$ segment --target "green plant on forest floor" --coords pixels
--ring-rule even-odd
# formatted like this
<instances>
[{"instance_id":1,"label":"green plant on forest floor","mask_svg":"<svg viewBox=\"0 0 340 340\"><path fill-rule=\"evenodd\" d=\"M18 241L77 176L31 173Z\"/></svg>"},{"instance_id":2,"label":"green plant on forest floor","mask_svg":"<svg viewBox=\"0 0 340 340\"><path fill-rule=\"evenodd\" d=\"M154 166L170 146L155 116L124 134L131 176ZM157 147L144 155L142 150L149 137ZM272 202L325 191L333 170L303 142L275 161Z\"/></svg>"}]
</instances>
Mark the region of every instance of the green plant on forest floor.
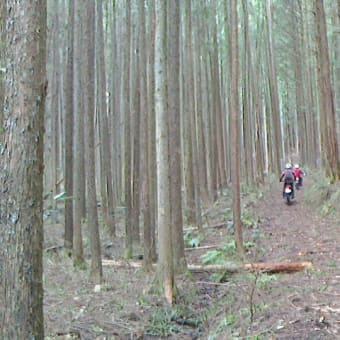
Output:
<instances>
[{"instance_id":1,"label":"green plant on forest floor","mask_svg":"<svg viewBox=\"0 0 340 340\"><path fill-rule=\"evenodd\" d=\"M193 247L191 248L199 247L200 245L200 244L204 238L204 235L203 235L196 230L188 230L184 235L184 243L186 247Z\"/></svg>"},{"instance_id":2,"label":"green plant on forest floor","mask_svg":"<svg viewBox=\"0 0 340 340\"><path fill-rule=\"evenodd\" d=\"M174 333L179 334L181 333L181 328L185 326L189 326L192 328L199 328L202 323L202 313L195 315L192 310L186 306L181 304L178 304L170 308L169 306L157 307L151 315L148 323L146 327L146 334L153 336L158 336L165 337L169 336Z\"/></svg>"}]
</instances>

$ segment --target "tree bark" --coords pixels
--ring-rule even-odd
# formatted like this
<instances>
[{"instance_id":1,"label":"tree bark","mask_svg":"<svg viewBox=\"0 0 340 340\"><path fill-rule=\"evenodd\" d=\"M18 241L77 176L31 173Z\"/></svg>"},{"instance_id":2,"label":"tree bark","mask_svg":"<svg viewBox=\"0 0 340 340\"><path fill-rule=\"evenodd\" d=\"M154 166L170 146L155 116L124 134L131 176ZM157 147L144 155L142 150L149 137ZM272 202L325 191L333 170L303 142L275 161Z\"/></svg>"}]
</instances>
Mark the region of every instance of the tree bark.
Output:
<instances>
[{"instance_id":1,"label":"tree bark","mask_svg":"<svg viewBox=\"0 0 340 340\"><path fill-rule=\"evenodd\" d=\"M267 17L266 20L267 25L268 53L268 77L270 93L269 92L271 107L271 111L273 126L273 128L274 164L273 170L277 173L279 173L281 169L281 160L283 156L282 147L282 135L281 130L280 109L278 93L277 77L276 64L275 60L274 51L272 27L272 0L266 0L266 13Z\"/></svg>"},{"instance_id":2,"label":"tree bark","mask_svg":"<svg viewBox=\"0 0 340 340\"><path fill-rule=\"evenodd\" d=\"M7 37L6 44L7 66L5 93L3 146L0 161L0 172L1 192L0 209L1 213L0 226L1 251L3 267L1 278L4 291L4 312L2 316L1 339L44 339L43 308L43 168L44 119L46 90L46 1L20 2L7 0Z\"/></svg>"},{"instance_id":3,"label":"tree bark","mask_svg":"<svg viewBox=\"0 0 340 340\"><path fill-rule=\"evenodd\" d=\"M103 4L102 0L98 0L96 4L97 14L97 37L96 41L97 63L97 70L99 81L98 96L99 94L99 106L101 145L101 164L103 180L102 178L103 187L101 188L102 198L102 207L103 219L106 229L111 237L116 236L116 231L114 211L113 180L111 165L112 156L110 144L109 125L106 99L106 79L105 56L104 32L103 25L103 10L102 8Z\"/></svg>"},{"instance_id":4,"label":"tree bark","mask_svg":"<svg viewBox=\"0 0 340 340\"><path fill-rule=\"evenodd\" d=\"M240 193L240 134L239 130L240 128L239 117L240 113L239 109L238 74L238 68L239 64L238 59L238 25L237 2L236 0L232 0L231 5L232 24L231 45L231 105L231 121L232 143L232 180L233 202L233 217L235 233L235 239L237 247L237 250L240 256L244 256L243 240L242 231L241 216Z\"/></svg>"},{"instance_id":5,"label":"tree bark","mask_svg":"<svg viewBox=\"0 0 340 340\"><path fill-rule=\"evenodd\" d=\"M6 24L6 2L1 0L0 5L0 137L2 133L3 117L4 112L3 114L4 89L4 84L5 66L4 68L5 62L6 40L6 32L5 28Z\"/></svg>"},{"instance_id":6,"label":"tree bark","mask_svg":"<svg viewBox=\"0 0 340 340\"><path fill-rule=\"evenodd\" d=\"M318 97L320 122L322 122L321 129L321 144L323 159L326 166L327 175L331 178L332 181L340 181L340 166L338 148L338 142L336 128L336 115L334 101L334 91L331 81L329 53L327 31L323 0L315 0L314 3L315 16L316 34L316 42L318 73Z\"/></svg>"},{"instance_id":7,"label":"tree bark","mask_svg":"<svg viewBox=\"0 0 340 340\"><path fill-rule=\"evenodd\" d=\"M74 96L73 92L74 62L74 55L73 51L74 43L74 3L73 1L68 4L69 15L68 22L69 26L67 44L67 51L65 88L65 113L64 124L65 142L64 165L65 191L67 194L67 198L65 201L65 228L64 243L65 249L69 252L71 252L73 247L73 127L74 123L73 108L73 100Z\"/></svg>"},{"instance_id":8,"label":"tree bark","mask_svg":"<svg viewBox=\"0 0 340 340\"><path fill-rule=\"evenodd\" d=\"M86 72L85 76L86 84L84 88L85 92L86 105L85 108L85 154L86 178L88 221L88 225L90 232L91 264L90 271L90 278L99 283L101 282L102 278L101 249L100 244L98 218L97 203L97 194L95 178L95 163L94 140L94 114L95 110L94 99L95 91L94 84L95 56L94 52L95 40L94 31L95 33L95 3L91 0L87 0L86 7L85 26L84 35L86 38L85 42L86 50L85 54L86 58Z\"/></svg>"},{"instance_id":9,"label":"tree bark","mask_svg":"<svg viewBox=\"0 0 340 340\"><path fill-rule=\"evenodd\" d=\"M129 0L126 5L126 25L125 40L126 42L124 50L124 79L123 77L124 84L124 88L122 93L123 97L122 97L125 121L124 128L124 182L125 184L124 193L126 213L125 230L125 258L132 258L133 252L133 237L132 214L132 173L131 166L132 168L131 153L131 109L130 86L130 65L131 33L131 0Z\"/></svg>"},{"instance_id":10,"label":"tree bark","mask_svg":"<svg viewBox=\"0 0 340 340\"><path fill-rule=\"evenodd\" d=\"M82 47L81 38L83 30L81 24L83 17L80 0L75 0L74 3L75 8L74 13L74 63L73 92L74 96L73 100L74 124L73 130L74 136L74 146L73 150L74 154L74 189L73 212L73 221L74 225L73 234L73 262L75 266L81 265L85 262L83 254L82 224L84 215L83 212L83 206L85 199L83 190L84 184L84 118L82 112L82 101L83 96L81 90L82 81L81 77L82 63Z\"/></svg>"},{"instance_id":11,"label":"tree bark","mask_svg":"<svg viewBox=\"0 0 340 340\"><path fill-rule=\"evenodd\" d=\"M165 297L169 304L172 304L174 299L174 275L172 246L171 217L168 207L171 205L170 196L170 175L169 152L169 126L167 104L167 91L166 87L167 77L166 32L167 12L166 3L162 0L156 0L156 20L155 43L155 108L156 116L157 174L157 182L158 224L158 235L159 257L157 268L159 278L164 290Z\"/></svg>"},{"instance_id":12,"label":"tree bark","mask_svg":"<svg viewBox=\"0 0 340 340\"><path fill-rule=\"evenodd\" d=\"M169 14L168 31L168 49L169 53L168 60L168 104L169 126L170 152L170 163L171 201L171 207L170 211L171 215L173 253L174 267L178 273L182 271L185 266L184 244L183 237L182 194L181 189L181 146L180 131L181 127L180 120L180 71L179 67L180 63L180 58L179 54L180 48L179 42L180 36L180 5L179 0L174 0L168 3Z\"/></svg>"}]
</instances>

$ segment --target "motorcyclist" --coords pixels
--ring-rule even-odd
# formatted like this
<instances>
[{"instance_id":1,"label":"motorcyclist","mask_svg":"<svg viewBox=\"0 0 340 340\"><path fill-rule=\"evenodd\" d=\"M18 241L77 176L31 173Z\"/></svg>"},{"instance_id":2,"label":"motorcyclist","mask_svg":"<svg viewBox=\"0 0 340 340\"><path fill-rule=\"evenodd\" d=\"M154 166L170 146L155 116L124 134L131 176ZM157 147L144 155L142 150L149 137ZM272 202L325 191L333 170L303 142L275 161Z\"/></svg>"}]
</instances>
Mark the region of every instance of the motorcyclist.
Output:
<instances>
[{"instance_id":1,"label":"motorcyclist","mask_svg":"<svg viewBox=\"0 0 340 340\"><path fill-rule=\"evenodd\" d=\"M294 184L296 179L295 173L294 172L290 163L285 164L285 168L282 172L280 178L280 182L284 181L283 190L283 198L286 185L291 185L292 191L292 198L296 197L295 196Z\"/></svg>"},{"instance_id":2,"label":"motorcyclist","mask_svg":"<svg viewBox=\"0 0 340 340\"><path fill-rule=\"evenodd\" d=\"M296 179L298 179L298 183L296 183L300 186L302 186L304 173L302 169L300 168L299 164L295 164L294 167L293 173L294 173Z\"/></svg>"}]
</instances>

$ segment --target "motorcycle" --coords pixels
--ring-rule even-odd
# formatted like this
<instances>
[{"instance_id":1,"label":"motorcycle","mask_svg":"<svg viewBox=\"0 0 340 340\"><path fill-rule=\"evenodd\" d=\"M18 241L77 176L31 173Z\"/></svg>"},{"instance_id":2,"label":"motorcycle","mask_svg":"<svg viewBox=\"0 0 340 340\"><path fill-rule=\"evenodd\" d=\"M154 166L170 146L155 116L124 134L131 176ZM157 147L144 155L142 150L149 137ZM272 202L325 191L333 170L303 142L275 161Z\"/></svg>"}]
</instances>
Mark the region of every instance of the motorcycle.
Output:
<instances>
[{"instance_id":1,"label":"motorcycle","mask_svg":"<svg viewBox=\"0 0 340 340\"><path fill-rule=\"evenodd\" d=\"M283 196L286 201L286 202L289 206L291 204L294 197L293 196L293 185L291 184L285 184Z\"/></svg>"},{"instance_id":2,"label":"motorcycle","mask_svg":"<svg viewBox=\"0 0 340 340\"><path fill-rule=\"evenodd\" d=\"M302 178L300 177L296 177L295 183L295 187L298 191L301 187L302 185Z\"/></svg>"}]
</instances>

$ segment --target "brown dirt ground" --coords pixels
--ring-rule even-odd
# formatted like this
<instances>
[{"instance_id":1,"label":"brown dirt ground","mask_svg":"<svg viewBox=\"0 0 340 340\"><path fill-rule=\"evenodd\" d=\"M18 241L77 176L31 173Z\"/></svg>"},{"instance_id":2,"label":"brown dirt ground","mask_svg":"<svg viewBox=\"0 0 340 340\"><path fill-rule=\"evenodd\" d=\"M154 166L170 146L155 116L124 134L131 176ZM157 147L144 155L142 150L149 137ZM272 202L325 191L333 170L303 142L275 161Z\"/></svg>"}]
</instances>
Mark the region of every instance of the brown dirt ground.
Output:
<instances>
[{"instance_id":1,"label":"brown dirt ground","mask_svg":"<svg viewBox=\"0 0 340 340\"><path fill-rule=\"evenodd\" d=\"M177 304L172 308L168 307L159 294L152 290L154 274L130 267L127 262L125 267L104 266L104 282L96 292L94 284L88 281L88 270L74 270L71 262L59 248L50 248L62 242L62 226L49 220L46 225L45 248L45 311L46 339L159 339L166 333L168 339L313 339L340 339L340 228L338 219L322 216L304 204L304 190L299 191L295 203L288 207L280 196L281 184L276 183L269 186L261 199L245 197L244 209L251 217L244 229L244 239L249 246L247 256L252 262L297 261L311 261L314 267L299 273L270 275L245 272L219 275L220 280L216 282L217 276L207 272L182 275L177 278L178 294ZM217 245L221 248L230 246L232 238L232 227L227 222L230 209L230 196L224 195L205 215L205 238L200 242L200 246ZM108 259L122 259L124 250L123 234L112 242L103 239L103 258ZM202 263L201 255L214 249L187 250L188 263ZM89 263L88 244L85 232L86 257Z\"/></svg>"}]
</instances>

